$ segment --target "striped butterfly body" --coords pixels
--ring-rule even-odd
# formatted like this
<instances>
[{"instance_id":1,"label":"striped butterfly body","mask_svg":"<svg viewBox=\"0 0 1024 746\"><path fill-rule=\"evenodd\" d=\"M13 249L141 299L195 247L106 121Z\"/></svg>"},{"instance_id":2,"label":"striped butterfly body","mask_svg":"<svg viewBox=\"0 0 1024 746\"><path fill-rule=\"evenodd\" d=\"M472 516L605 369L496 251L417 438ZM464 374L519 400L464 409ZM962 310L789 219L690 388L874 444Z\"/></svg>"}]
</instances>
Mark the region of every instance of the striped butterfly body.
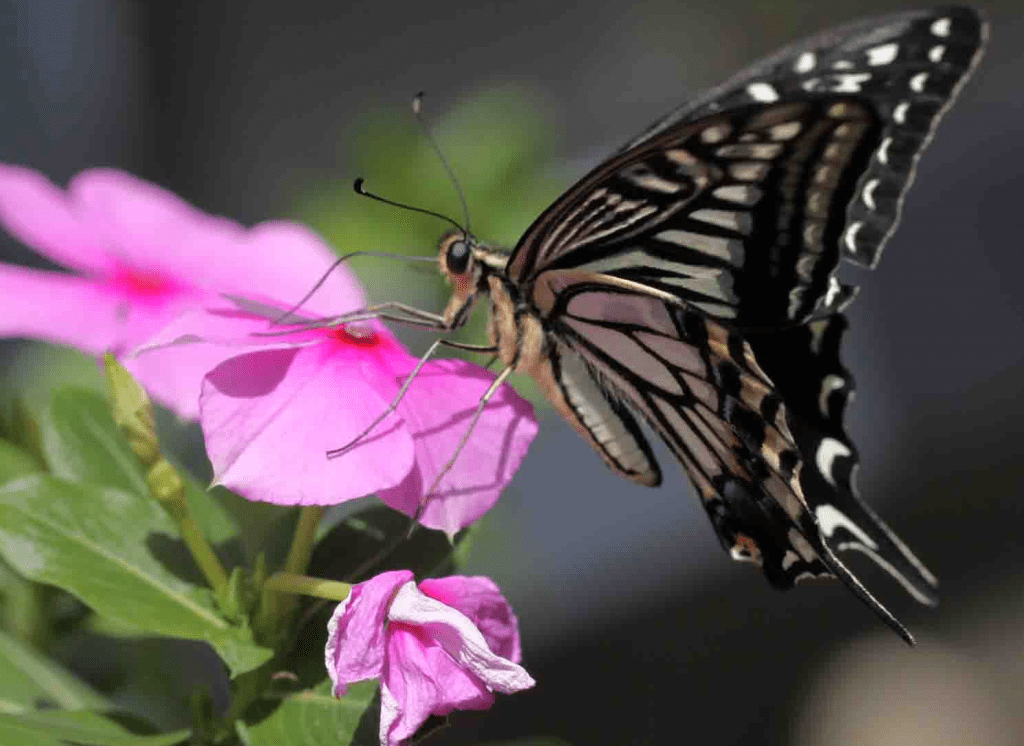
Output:
<instances>
[{"instance_id":1,"label":"striped butterfly body","mask_svg":"<svg viewBox=\"0 0 1024 746\"><path fill-rule=\"evenodd\" d=\"M773 585L784 588L805 577L836 576L909 642L910 634L849 570L839 556L852 550L869 556L922 603L934 603L935 578L855 493L856 451L842 423L853 382L838 356L846 321L840 312L857 291L834 278L840 258L872 268L894 227L917 160L941 115L978 58L986 30L976 12L962 7L891 15L850 25L784 49L699 99L667 115L573 186L531 225L511 253L487 246L461 231L445 234L439 264L454 289L443 318L448 329L463 325L478 297L490 296L490 336L506 371L525 372L537 380L554 406L616 472L643 485L659 485L662 475L640 426L642 420L662 438L686 469L723 544L733 557L760 565Z\"/></svg>"}]
</instances>

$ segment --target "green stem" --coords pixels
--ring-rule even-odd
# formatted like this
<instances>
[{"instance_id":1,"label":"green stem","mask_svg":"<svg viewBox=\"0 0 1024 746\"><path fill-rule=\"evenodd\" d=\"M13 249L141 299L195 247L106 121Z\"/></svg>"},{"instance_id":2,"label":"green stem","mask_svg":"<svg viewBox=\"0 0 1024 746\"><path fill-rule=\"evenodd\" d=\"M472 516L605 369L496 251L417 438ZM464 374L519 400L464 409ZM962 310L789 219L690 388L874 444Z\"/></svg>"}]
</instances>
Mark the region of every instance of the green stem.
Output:
<instances>
[{"instance_id":1,"label":"green stem","mask_svg":"<svg viewBox=\"0 0 1024 746\"><path fill-rule=\"evenodd\" d=\"M179 525L183 539L186 545L210 586L218 597L226 590L228 583L228 576L225 569L201 530L188 510L186 505L186 511L179 519Z\"/></svg>"},{"instance_id":2,"label":"green stem","mask_svg":"<svg viewBox=\"0 0 1024 746\"><path fill-rule=\"evenodd\" d=\"M352 586L348 583L283 572L278 572L267 579L264 588L276 592L306 595L340 602L346 599L351 591Z\"/></svg>"},{"instance_id":3,"label":"green stem","mask_svg":"<svg viewBox=\"0 0 1024 746\"><path fill-rule=\"evenodd\" d=\"M319 506L304 506L301 510L284 568L286 574L298 576L306 571L313 551L315 533L325 509ZM260 639L273 641L280 635L282 623L292 614L297 601L293 595L279 593L270 585L268 579L263 588L261 605L254 621L254 627Z\"/></svg>"},{"instance_id":4,"label":"green stem","mask_svg":"<svg viewBox=\"0 0 1024 746\"><path fill-rule=\"evenodd\" d=\"M296 574L302 574L307 570L313 549L315 533L320 521L324 515L325 509L321 506L305 506L301 509L288 556L284 564L284 572Z\"/></svg>"}]
</instances>

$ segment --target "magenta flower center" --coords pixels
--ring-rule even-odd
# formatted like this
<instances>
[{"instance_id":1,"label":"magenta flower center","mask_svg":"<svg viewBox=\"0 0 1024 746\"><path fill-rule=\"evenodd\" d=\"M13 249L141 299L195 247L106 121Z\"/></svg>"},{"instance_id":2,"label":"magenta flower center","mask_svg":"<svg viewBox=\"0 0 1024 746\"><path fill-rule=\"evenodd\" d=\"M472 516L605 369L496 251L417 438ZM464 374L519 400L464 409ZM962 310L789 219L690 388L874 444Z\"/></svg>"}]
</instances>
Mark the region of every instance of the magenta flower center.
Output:
<instances>
[{"instance_id":1,"label":"magenta flower center","mask_svg":"<svg viewBox=\"0 0 1024 746\"><path fill-rule=\"evenodd\" d=\"M370 329L356 329L351 331L344 325L329 330L329 338L346 345L354 345L362 347L371 348L381 346L383 339L377 332Z\"/></svg>"},{"instance_id":2,"label":"magenta flower center","mask_svg":"<svg viewBox=\"0 0 1024 746\"><path fill-rule=\"evenodd\" d=\"M122 266L117 269L113 278L113 283L120 286L130 295L148 297L154 297L168 295L175 290L175 283L159 273L136 269L132 267Z\"/></svg>"}]
</instances>

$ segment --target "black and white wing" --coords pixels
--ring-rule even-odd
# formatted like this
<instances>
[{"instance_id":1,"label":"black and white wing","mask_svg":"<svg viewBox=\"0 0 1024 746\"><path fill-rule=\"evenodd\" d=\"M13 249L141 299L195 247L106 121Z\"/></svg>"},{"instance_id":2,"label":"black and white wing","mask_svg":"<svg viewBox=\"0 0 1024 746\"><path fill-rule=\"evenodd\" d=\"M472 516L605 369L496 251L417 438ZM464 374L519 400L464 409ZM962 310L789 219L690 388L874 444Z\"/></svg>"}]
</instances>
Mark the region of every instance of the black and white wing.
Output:
<instances>
[{"instance_id":1,"label":"black and white wing","mask_svg":"<svg viewBox=\"0 0 1024 746\"><path fill-rule=\"evenodd\" d=\"M787 422L804 464L799 478L807 505L814 515L824 541L834 553L856 552L867 556L900 583L919 602L930 605L936 604L937 579L858 495L856 485L858 453L844 426L845 409L854 391L853 375L841 364L839 347L848 323L842 315L836 314L799 326L769 334L746 334L745 338L761 368L773 382L776 391L785 401Z\"/></svg>"},{"instance_id":2,"label":"black and white wing","mask_svg":"<svg viewBox=\"0 0 1024 746\"><path fill-rule=\"evenodd\" d=\"M667 292L713 316L743 329L780 328L841 309L856 289L839 283L833 275L840 258L873 267L898 220L902 198L912 179L914 167L937 122L977 60L986 32L978 13L963 7L897 14L853 24L784 49L696 101L668 115L577 183L529 227L508 263L509 277L529 291L539 274L548 269L576 268L627 279Z\"/></svg>"},{"instance_id":3,"label":"black and white wing","mask_svg":"<svg viewBox=\"0 0 1024 746\"><path fill-rule=\"evenodd\" d=\"M836 556L836 552L859 548L902 582L920 600L930 602L933 579L891 532L851 492L848 470L839 475L844 490L836 500L830 485L821 490L817 481L837 479L836 445L827 464L820 464L820 448L829 436L853 453L841 425L842 406L830 398L836 391L828 388L829 415L804 418L799 415L817 395L795 397L796 417L781 392L758 363L753 349L738 333L696 311L617 284L579 281L578 272L552 270L544 275L547 303L538 309L551 332L549 353L556 401L567 405L569 421L585 432L615 471L647 484L657 484L660 474L633 414L639 414L669 446L687 470L722 543L734 558L760 564L772 585L785 589L804 577L837 576L905 639L913 641L908 632ZM818 367L806 374L815 391L824 390L814 378L835 375L841 326L827 326L823 345L813 354L809 343L805 357ZM786 349L796 349L807 341L795 334Z\"/></svg>"}]
</instances>

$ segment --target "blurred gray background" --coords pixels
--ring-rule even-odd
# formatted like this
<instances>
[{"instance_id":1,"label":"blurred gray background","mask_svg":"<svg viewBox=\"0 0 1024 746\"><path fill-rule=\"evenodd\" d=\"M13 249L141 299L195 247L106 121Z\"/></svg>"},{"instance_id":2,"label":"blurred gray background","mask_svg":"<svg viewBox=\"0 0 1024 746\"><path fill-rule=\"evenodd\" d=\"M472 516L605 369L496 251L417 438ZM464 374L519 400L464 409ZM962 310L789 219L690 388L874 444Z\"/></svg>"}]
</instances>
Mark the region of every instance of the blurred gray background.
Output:
<instances>
[{"instance_id":1,"label":"blurred gray background","mask_svg":"<svg viewBox=\"0 0 1024 746\"><path fill-rule=\"evenodd\" d=\"M848 425L862 453L861 493L941 578L942 607L921 609L885 578L866 570L865 577L920 639L910 650L836 583L806 584L785 595L773 591L759 573L725 556L685 476L662 448L667 484L657 491L634 487L610 474L582 440L549 409L537 408L542 430L519 474L496 508L472 557L473 571L493 575L520 615L527 666L540 683L532 692L502 699L489 715L459 714L437 744L545 733L583 744L1018 744L1024 742L1023 548L1024 436L1021 200L1024 194L1023 4L1009 0L982 3L993 29L988 53L924 156L899 229L876 273L847 271L863 290L851 309L845 359L859 382ZM343 194L356 174L375 180L374 162L397 158L392 139L374 139L374 125L417 137L407 99L425 88L432 120L492 89L526 91L511 98L526 129L542 121L548 143L530 164L554 190L527 207L531 211L665 111L785 42L856 17L906 8L902 3L843 0L828 3L652 0L566 4L537 0L492 5L444 0L366 4L267 0L248 2L139 4L115 0L3 0L0 8L0 160L35 166L60 183L85 166L116 165L169 188L206 210L248 222L309 215L310 189ZM433 163L429 179L390 183L386 195L430 207L443 184ZM369 292L379 297L440 298L432 277L411 274ZM488 138L486 119L470 129L445 124L442 134L457 172L487 165L459 161L460 144ZM32 262L29 254L5 238L4 258ZM7 345L0 368L13 369L20 349ZM531 218L524 204L510 204L521 230ZM395 214L373 205L373 219L392 221Z\"/></svg>"}]
</instances>

